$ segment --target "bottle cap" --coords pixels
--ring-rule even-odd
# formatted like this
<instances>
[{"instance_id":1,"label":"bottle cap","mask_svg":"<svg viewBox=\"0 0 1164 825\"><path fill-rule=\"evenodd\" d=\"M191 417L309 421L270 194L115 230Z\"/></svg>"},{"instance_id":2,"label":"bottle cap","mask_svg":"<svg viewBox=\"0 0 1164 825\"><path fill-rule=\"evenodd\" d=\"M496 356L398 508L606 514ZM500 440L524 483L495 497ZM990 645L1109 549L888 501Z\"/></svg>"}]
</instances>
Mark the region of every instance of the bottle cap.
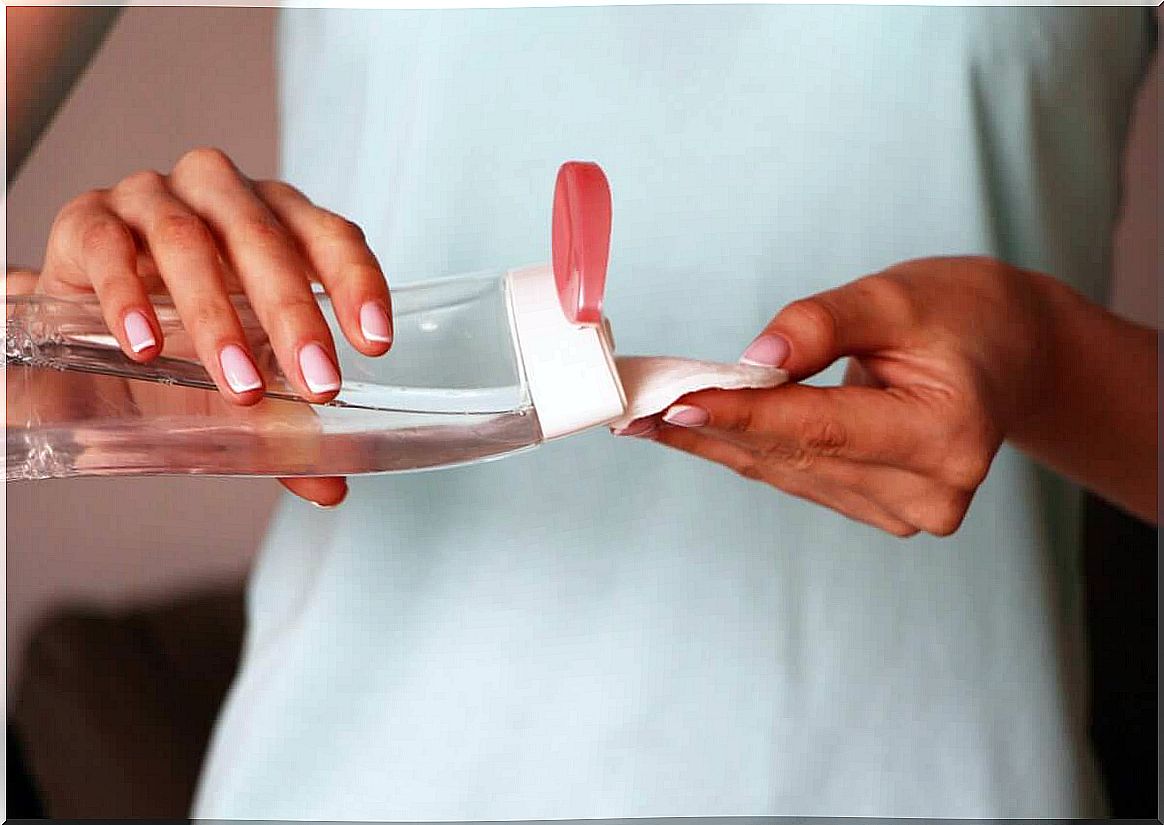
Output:
<instances>
[{"instance_id":1,"label":"bottle cap","mask_svg":"<svg viewBox=\"0 0 1164 825\"><path fill-rule=\"evenodd\" d=\"M548 440L571 434L614 420L625 414L627 404L614 357L610 337L603 324L576 324L563 315L556 283L549 266L543 265L508 271L506 276L510 318L517 342L521 366L543 438Z\"/></svg>"},{"instance_id":2,"label":"bottle cap","mask_svg":"<svg viewBox=\"0 0 1164 825\"><path fill-rule=\"evenodd\" d=\"M552 225L552 266L559 299L563 312L571 323L587 326L599 326L602 322L602 309L609 253L612 217L610 188L603 171L596 163L572 161L563 164L559 169L555 188Z\"/></svg>"}]
</instances>

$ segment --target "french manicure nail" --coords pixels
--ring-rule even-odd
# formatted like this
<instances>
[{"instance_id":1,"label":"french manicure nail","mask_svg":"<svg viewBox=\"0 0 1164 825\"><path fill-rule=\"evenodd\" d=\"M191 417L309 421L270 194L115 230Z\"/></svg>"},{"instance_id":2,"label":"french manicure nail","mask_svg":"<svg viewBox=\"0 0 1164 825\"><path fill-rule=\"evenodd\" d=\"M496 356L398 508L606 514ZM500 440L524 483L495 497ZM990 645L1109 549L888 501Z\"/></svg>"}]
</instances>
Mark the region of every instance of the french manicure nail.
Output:
<instances>
[{"instance_id":1,"label":"french manicure nail","mask_svg":"<svg viewBox=\"0 0 1164 825\"><path fill-rule=\"evenodd\" d=\"M245 393L262 387L262 381L260 376L249 356L241 347L235 344L231 344L224 347L220 353L220 362L225 379L230 388L237 393Z\"/></svg>"},{"instance_id":2,"label":"french manicure nail","mask_svg":"<svg viewBox=\"0 0 1164 825\"><path fill-rule=\"evenodd\" d=\"M710 417L706 410L695 406L681 404L670 407L663 416L663 420L670 424L685 427L699 427L707 424Z\"/></svg>"},{"instance_id":3,"label":"french manicure nail","mask_svg":"<svg viewBox=\"0 0 1164 825\"><path fill-rule=\"evenodd\" d=\"M657 428L653 420L649 418L633 421L623 428L612 430L614 436L639 437L649 434Z\"/></svg>"},{"instance_id":4,"label":"french manicure nail","mask_svg":"<svg viewBox=\"0 0 1164 825\"><path fill-rule=\"evenodd\" d=\"M331 359L321 345L317 343L309 343L301 349L299 355L299 363L305 382L312 393L320 394L334 391L340 388L340 379L336 368Z\"/></svg>"},{"instance_id":5,"label":"french manicure nail","mask_svg":"<svg viewBox=\"0 0 1164 825\"><path fill-rule=\"evenodd\" d=\"M787 358L790 352L790 344L786 338L777 334L761 335L746 349L740 359L740 363L753 366L770 367L779 367Z\"/></svg>"},{"instance_id":6,"label":"french manicure nail","mask_svg":"<svg viewBox=\"0 0 1164 825\"><path fill-rule=\"evenodd\" d=\"M347 496L348 491L345 489L343 496L338 500L329 504L324 504L314 500L309 499L308 502L318 509L328 511L336 509L343 503Z\"/></svg>"},{"instance_id":7,"label":"french manicure nail","mask_svg":"<svg viewBox=\"0 0 1164 825\"><path fill-rule=\"evenodd\" d=\"M126 335L131 348L134 353L139 353L148 348L156 345L156 340L152 328L144 314L139 311L130 311L125 317L123 322Z\"/></svg>"},{"instance_id":8,"label":"french manicure nail","mask_svg":"<svg viewBox=\"0 0 1164 825\"><path fill-rule=\"evenodd\" d=\"M389 317L383 306L375 301L368 301L362 305L359 315L361 330L364 337L368 342L392 343L392 332Z\"/></svg>"}]
</instances>

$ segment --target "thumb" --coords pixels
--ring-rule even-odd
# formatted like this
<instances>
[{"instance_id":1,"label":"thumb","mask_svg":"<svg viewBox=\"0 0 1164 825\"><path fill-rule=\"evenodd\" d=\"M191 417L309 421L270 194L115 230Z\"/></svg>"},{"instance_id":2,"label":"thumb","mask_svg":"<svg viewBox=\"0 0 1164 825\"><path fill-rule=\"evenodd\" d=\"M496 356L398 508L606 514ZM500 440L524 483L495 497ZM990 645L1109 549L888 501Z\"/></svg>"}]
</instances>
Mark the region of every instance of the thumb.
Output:
<instances>
[{"instance_id":1,"label":"thumb","mask_svg":"<svg viewBox=\"0 0 1164 825\"><path fill-rule=\"evenodd\" d=\"M778 313L740 357L741 363L782 368L795 380L817 374L843 356L865 354L893 346L901 341L910 321L909 296L904 285L881 276L870 276L792 303Z\"/></svg>"}]
</instances>

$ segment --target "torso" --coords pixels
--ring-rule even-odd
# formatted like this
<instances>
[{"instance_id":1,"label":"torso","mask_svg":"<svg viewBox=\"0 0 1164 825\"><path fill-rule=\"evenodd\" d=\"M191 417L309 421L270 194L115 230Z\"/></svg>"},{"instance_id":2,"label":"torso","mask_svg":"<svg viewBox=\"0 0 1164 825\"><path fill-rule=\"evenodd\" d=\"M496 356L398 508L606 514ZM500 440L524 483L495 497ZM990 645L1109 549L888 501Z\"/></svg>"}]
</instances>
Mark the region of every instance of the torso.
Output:
<instances>
[{"instance_id":1,"label":"torso","mask_svg":"<svg viewBox=\"0 0 1164 825\"><path fill-rule=\"evenodd\" d=\"M493 464L420 475L353 480L349 503L329 514L289 501L279 514L252 586L252 623L245 665L217 734L196 813L204 817L354 819L512 819L695 815L1066 816L1100 812L1083 719L1071 491L1005 448L956 537L900 542L686 456L594 432ZM613 183L615 220L607 307L620 351L732 360L783 303L913 256L983 252L1056 273L1097 299L1105 287L1124 125L1151 42L1144 10L689 6L426 12L284 12L281 34L285 176L318 201L360 222L394 282L546 259L553 172L567 158L599 160Z\"/></svg>"}]
</instances>

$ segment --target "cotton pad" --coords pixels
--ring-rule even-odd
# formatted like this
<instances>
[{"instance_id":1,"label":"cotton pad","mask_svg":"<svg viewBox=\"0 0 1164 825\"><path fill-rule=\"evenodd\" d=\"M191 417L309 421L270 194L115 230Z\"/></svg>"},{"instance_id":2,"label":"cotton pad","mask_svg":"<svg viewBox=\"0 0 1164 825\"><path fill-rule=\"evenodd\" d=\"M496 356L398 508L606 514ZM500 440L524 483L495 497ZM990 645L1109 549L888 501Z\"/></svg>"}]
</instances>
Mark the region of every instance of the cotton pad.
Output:
<instances>
[{"instance_id":1,"label":"cotton pad","mask_svg":"<svg viewBox=\"0 0 1164 825\"><path fill-rule=\"evenodd\" d=\"M788 374L781 369L741 364L729 364L671 357L622 356L616 358L616 365L628 404L626 414L609 425L616 430L626 427L633 421L663 412L679 398L689 393L706 389L755 389L772 388L788 381Z\"/></svg>"}]
</instances>

